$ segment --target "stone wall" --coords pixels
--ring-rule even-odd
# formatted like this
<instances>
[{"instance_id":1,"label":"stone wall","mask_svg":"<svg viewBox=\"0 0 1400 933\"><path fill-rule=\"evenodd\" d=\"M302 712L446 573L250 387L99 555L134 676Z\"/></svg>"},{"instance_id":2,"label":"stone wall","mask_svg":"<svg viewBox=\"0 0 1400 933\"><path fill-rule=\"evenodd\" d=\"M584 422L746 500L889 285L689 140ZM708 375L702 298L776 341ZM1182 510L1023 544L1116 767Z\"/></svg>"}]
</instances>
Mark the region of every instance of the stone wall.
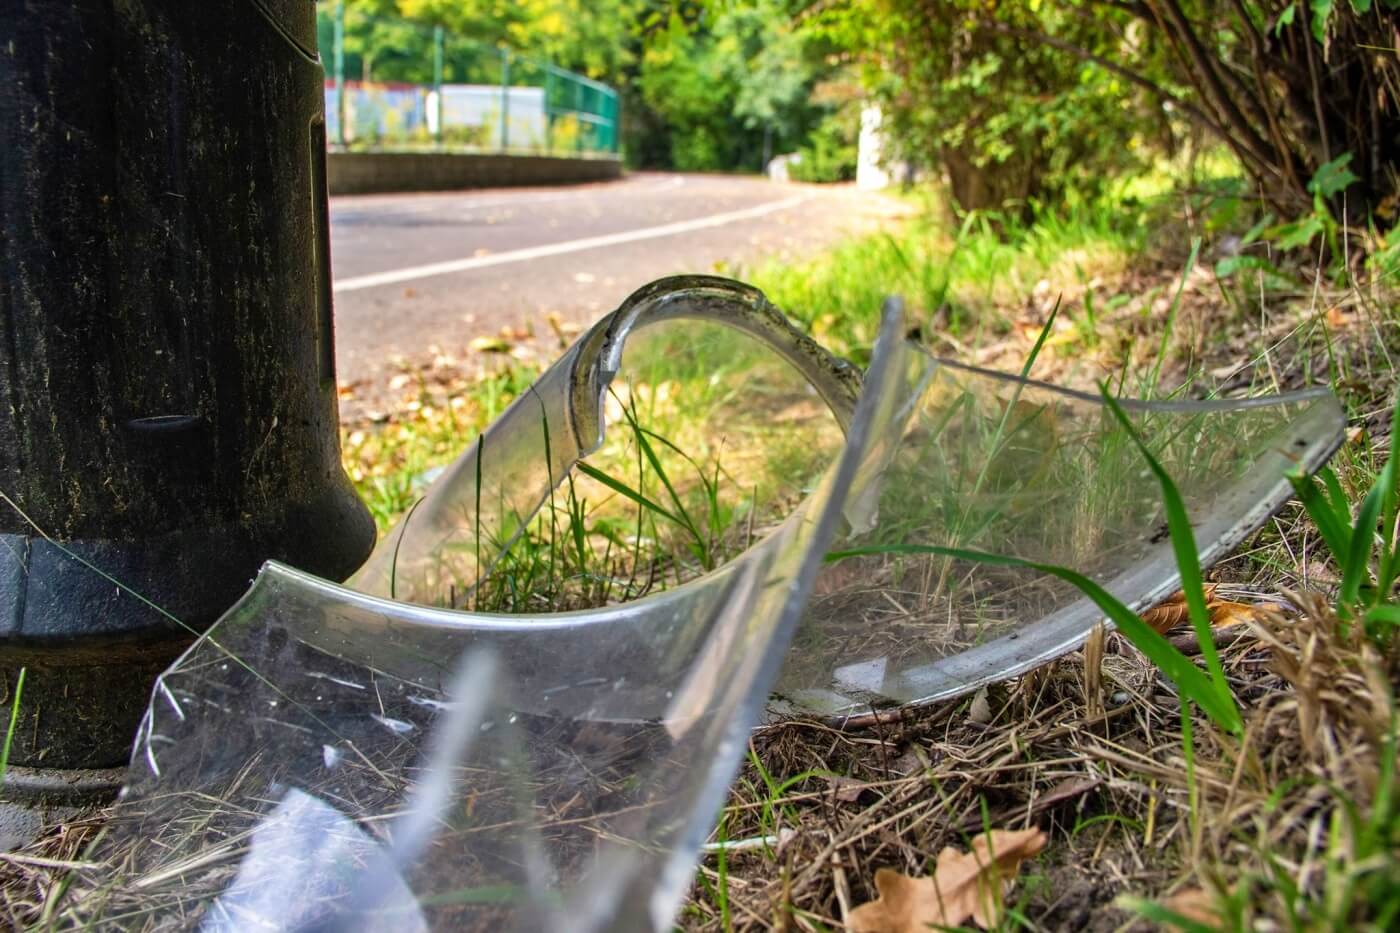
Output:
<instances>
[{"instance_id":1,"label":"stone wall","mask_svg":"<svg viewBox=\"0 0 1400 933\"><path fill-rule=\"evenodd\" d=\"M574 158L540 156L418 152L329 152L327 168L327 184L331 195L388 192L448 190L470 188L543 185L600 181L621 178L623 165L618 157Z\"/></svg>"}]
</instances>

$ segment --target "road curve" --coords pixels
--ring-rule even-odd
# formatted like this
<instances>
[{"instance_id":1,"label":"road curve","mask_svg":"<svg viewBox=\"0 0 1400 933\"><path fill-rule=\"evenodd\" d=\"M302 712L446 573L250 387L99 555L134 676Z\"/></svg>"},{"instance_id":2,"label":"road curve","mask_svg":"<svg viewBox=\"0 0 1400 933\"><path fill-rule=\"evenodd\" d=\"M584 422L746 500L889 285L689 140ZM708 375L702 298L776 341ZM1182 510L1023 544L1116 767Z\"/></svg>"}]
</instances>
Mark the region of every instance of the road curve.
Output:
<instances>
[{"instance_id":1,"label":"road curve","mask_svg":"<svg viewBox=\"0 0 1400 933\"><path fill-rule=\"evenodd\" d=\"M584 325L613 308L634 289L660 276L804 256L854 233L872 229L900 210L890 199L857 192L852 187L779 185L754 177L638 173L616 182L567 187L389 195L340 196L330 200L338 372L341 382L370 388L381 381L394 358L423 359L438 351L464 358L471 338L533 323L545 332L544 317L552 312L565 320Z\"/></svg>"}]
</instances>

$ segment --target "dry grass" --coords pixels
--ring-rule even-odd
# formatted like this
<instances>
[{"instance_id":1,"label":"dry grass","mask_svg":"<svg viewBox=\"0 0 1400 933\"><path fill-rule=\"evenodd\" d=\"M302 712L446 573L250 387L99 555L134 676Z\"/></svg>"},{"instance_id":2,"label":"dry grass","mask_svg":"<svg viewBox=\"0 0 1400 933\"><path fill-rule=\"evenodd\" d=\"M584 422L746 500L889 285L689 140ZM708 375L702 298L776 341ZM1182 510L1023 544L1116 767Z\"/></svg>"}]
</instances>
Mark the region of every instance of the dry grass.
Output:
<instances>
[{"instance_id":1,"label":"dry grass","mask_svg":"<svg viewBox=\"0 0 1400 933\"><path fill-rule=\"evenodd\" d=\"M1248 714L1245 738L1229 741L1196 716L1194 773L1185 765L1178 699L1160 673L1117 635L1108 635L1100 664L1087 667L1084 651L976 698L898 715L863 730L836 730L820 723L787 723L763 729L752 740L752 755L725 815L728 839L768 836L783 840L767 852L730 855L723 870L710 857L682 923L688 929L720 928L726 913L736 928L823 929L842 924L851 908L876 896L871 884L876 868L892 867L914 876L926 872L943 846L960 845L984 828L1041 827L1052 837L1045 855L1026 869L1013 901L1008 927L1111 930L1132 924L1135 914L1114 902L1122 894L1162 897L1194 887L1247 895L1242 917L1220 923L1231 928L1292 928L1289 912L1300 908L1272 878L1280 868L1317 897L1342 874L1386 874L1400 882L1400 865L1368 857L1345 825L1351 806L1365 814L1377 796L1383 755L1394 756L1393 696L1400 667L1342 629L1323 599L1309 593L1244 630L1222 632L1223 660ZM1337 916L1314 913L1307 929L1349 928L1379 906L1361 898L1336 906ZM818 772L774 795L768 783L806 772ZM1339 839L1327 829L1340 820Z\"/></svg>"}]
</instances>

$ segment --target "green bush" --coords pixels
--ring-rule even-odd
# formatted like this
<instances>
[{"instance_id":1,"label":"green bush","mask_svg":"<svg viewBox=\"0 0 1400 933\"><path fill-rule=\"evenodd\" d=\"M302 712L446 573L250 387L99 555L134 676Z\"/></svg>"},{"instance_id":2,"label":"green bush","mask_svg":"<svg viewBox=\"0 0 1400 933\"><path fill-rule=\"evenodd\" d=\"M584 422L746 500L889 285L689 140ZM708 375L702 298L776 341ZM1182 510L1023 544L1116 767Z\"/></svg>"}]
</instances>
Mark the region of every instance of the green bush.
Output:
<instances>
[{"instance_id":1,"label":"green bush","mask_svg":"<svg viewBox=\"0 0 1400 933\"><path fill-rule=\"evenodd\" d=\"M803 182L826 183L852 180L856 174L858 129L853 133L850 117L842 111L828 115L812 132L807 142L798 152L799 159L789 163L789 175L794 180Z\"/></svg>"}]
</instances>

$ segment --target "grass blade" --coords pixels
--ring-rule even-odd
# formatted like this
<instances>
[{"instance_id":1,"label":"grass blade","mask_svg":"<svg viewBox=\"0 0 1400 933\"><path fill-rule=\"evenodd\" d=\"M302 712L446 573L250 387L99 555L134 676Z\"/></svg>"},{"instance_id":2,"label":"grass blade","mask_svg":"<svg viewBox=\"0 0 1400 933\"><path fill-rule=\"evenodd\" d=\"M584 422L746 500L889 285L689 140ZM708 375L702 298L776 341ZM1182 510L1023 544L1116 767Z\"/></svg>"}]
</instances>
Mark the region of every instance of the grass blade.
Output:
<instances>
[{"instance_id":1,"label":"grass blade","mask_svg":"<svg viewBox=\"0 0 1400 933\"><path fill-rule=\"evenodd\" d=\"M638 445L665 489L679 519L685 528L698 540L700 536L697 527L686 509L680 496L676 490L647 437L649 433L634 423L634 431Z\"/></svg>"},{"instance_id":2,"label":"grass blade","mask_svg":"<svg viewBox=\"0 0 1400 933\"><path fill-rule=\"evenodd\" d=\"M1400 572L1400 542L1396 541L1397 523L1400 519L1400 492L1397 488L1397 456L1400 452L1400 395L1392 403L1392 414L1387 461L1377 481L1382 491L1379 559L1377 563L1376 579L1378 596L1383 599L1388 597Z\"/></svg>"},{"instance_id":3,"label":"grass blade","mask_svg":"<svg viewBox=\"0 0 1400 933\"><path fill-rule=\"evenodd\" d=\"M1327 494L1318 484L1316 479L1300 474L1289 474L1288 478L1305 510L1316 526L1335 562L1340 566L1351 548L1350 518L1349 513L1344 520L1339 519ZM1327 468L1324 473L1332 473Z\"/></svg>"},{"instance_id":4,"label":"grass blade","mask_svg":"<svg viewBox=\"0 0 1400 933\"><path fill-rule=\"evenodd\" d=\"M1184 501L1171 478L1147 446L1118 402L1101 386L1102 395L1109 409L1147 462L1158 481L1166 514L1170 539L1181 579L1181 586L1202 654L1222 704L1227 705L1233 714L1234 732L1241 726L1238 710L1233 701L1213 640L1209 610L1206 604L1203 578L1193 531Z\"/></svg>"},{"instance_id":5,"label":"grass blade","mask_svg":"<svg viewBox=\"0 0 1400 933\"><path fill-rule=\"evenodd\" d=\"M1359 601L1361 588L1367 579L1375 531L1382 509L1386 482L1393 473L1393 460L1382 471L1382 480L1372 487L1363 500L1358 512L1356 521L1351 533L1350 543L1342 568L1342 581L1338 599L1339 608L1355 606Z\"/></svg>"},{"instance_id":6,"label":"grass blade","mask_svg":"<svg viewBox=\"0 0 1400 933\"><path fill-rule=\"evenodd\" d=\"M1216 933L1216 928L1187 917L1159 903L1136 897L1120 897L1115 902L1118 906L1135 913L1147 920L1164 928L1170 928L1189 933Z\"/></svg>"},{"instance_id":7,"label":"grass blade","mask_svg":"<svg viewBox=\"0 0 1400 933\"><path fill-rule=\"evenodd\" d=\"M17 677L8 726L3 745L0 749L0 783L2 783L7 772L12 743L16 730L22 695L27 669L21 666Z\"/></svg>"},{"instance_id":8,"label":"grass blade","mask_svg":"<svg viewBox=\"0 0 1400 933\"><path fill-rule=\"evenodd\" d=\"M1317 473L1324 486L1325 497L1333 513L1343 525L1349 526L1351 520L1350 501L1345 492L1336 473L1329 467L1324 467Z\"/></svg>"},{"instance_id":9,"label":"grass blade","mask_svg":"<svg viewBox=\"0 0 1400 933\"><path fill-rule=\"evenodd\" d=\"M653 500L623 483L598 470L585 462L579 461L576 466L582 473L618 493L644 509L664 517L683 528L689 528L680 518Z\"/></svg>"},{"instance_id":10,"label":"grass blade","mask_svg":"<svg viewBox=\"0 0 1400 933\"><path fill-rule=\"evenodd\" d=\"M1155 396L1162 368L1166 359L1177 316L1179 311L1183 292L1191 270L1195 268L1202 245L1202 238L1193 236L1189 256L1184 267L1163 327L1163 331L1155 363L1150 376L1149 393Z\"/></svg>"}]
</instances>

